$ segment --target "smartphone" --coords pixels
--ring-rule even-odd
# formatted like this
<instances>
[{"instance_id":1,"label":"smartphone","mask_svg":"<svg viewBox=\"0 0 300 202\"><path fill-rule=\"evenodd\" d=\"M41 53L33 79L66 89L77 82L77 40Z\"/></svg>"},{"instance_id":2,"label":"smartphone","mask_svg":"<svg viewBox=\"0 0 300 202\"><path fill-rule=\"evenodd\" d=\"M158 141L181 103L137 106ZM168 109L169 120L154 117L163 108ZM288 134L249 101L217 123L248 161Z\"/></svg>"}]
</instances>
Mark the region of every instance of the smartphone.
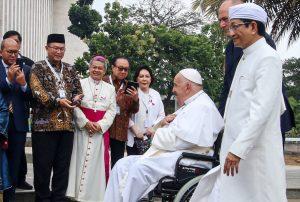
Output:
<instances>
[{"instance_id":1,"label":"smartphone","mask_svg":"<svg viewBox=\"0 0 300 202\"><path fill-rule=\"evenodd\" d=\"M137 82L129 81L128 80L127 85L125 91L126 94L129 94L127 91L128 88L131 88L131 90L133 86L136 90L138 88L139 84Z\"/></svg>"},{"instance_id":2,"label":"smartphone","mask_svg":"<svg viewBox=\"0 0 300 202\"><path fill-rule=\"evenodd\" d=\"M19 64L20 70L22 70L24 62L24 59L22 58L17 58L16 63L18 66Z\"/></svg>"}]
</instances>

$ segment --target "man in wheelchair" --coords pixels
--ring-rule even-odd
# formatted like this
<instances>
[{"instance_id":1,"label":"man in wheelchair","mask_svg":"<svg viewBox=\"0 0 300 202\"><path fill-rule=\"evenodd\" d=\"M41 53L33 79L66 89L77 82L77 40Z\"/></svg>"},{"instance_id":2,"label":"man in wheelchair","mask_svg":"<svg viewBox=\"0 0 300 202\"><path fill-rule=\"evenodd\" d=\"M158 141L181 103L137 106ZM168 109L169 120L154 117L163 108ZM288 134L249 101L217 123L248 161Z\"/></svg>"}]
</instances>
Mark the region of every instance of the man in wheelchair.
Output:
<instances>
[{"instance_id":1,"label":"man in wheelchair","mask_svg":"<svg viewBox=\"0 0 300 202\"><path fill-rule=\"evenodd\" d=\"M174 77L174 83L173 92L177 98L180 108L173 114L166 116L159 124L159 126L155 126L156 130L151 146L147 152L141 156L128 156L118 161L111 172L104 199L105 202L136 202L151 191L158 183L161 178L165 176L174 176L177 159L181 156L183 152L190 152L198 154L212 155L212 147L219 131L223 128L223 120L214 103L203 90L201 76L197 70L193 69L183 69Z\"/></svg>"}]
</instances>

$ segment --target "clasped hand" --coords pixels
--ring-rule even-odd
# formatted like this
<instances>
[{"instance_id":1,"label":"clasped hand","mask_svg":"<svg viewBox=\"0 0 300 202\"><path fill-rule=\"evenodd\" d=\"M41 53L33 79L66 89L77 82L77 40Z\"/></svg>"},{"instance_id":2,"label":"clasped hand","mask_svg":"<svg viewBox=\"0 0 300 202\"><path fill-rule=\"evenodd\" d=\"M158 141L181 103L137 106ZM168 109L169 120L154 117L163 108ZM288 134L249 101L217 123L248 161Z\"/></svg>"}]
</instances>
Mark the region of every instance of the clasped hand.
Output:
<instances>
[{"instance_id":1,"label":"clasped hand","mask_svg":"<svg viewBox=\"0 0 300 202\"><path fill-rule=\"evenodd\" d=\"M100 132L102 131L101 127L98 123L94 122L88 121L85 126L85 128L89 134L89 136L93 136L95 133Z\"/></svg>"},{"instance_id":2,"label":"clasped hand","mask_svg":"<svg viewBox=\"0 0 300 202\"><path fill-rule=\"evenodd\" d=\"M7 77L10 82L13 82L15 78L15 81L22 86L25 86L26 84L25 74L24 74L23 70L20 69L19 65L15 64L14 64L10 66L8 70Z\"/></svg>"}]
</instances>

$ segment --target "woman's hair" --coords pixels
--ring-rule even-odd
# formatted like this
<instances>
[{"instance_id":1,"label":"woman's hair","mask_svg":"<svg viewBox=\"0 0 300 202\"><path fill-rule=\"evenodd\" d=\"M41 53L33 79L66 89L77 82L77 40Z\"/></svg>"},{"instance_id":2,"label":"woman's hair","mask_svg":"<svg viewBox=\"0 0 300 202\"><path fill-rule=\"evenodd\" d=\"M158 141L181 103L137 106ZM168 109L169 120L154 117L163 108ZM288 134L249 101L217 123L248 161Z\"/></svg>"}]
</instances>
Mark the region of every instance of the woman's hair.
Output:
<instances>
[{"instance_id":1,"label":"woman's hair","mask_svg":"<svg viewBox=\"0 0 300 202\"><path fill-rule=\"evenodd\" d=\"M107 70L108 63L107 59L103 56L94 56L90 61L89 65L91 65L93 61L98 61L104 64L105 69Z\"/></svg>"},{"instance_id":2,"label":"woman's hair","mask_svg":"<svg viewBox=\"0 0 300 202\"><path fill-rule=\"evenodd\" d=\"M145 65L142 65L140 66L136 69L133 79L135 79L133 80L137 82L137 79L139 75L142 70L147 70L149 73L151 78L151 82L150 85L152 85L154 81L154 77L152 71L149 66Z\"/></svg>"}]
</instances>

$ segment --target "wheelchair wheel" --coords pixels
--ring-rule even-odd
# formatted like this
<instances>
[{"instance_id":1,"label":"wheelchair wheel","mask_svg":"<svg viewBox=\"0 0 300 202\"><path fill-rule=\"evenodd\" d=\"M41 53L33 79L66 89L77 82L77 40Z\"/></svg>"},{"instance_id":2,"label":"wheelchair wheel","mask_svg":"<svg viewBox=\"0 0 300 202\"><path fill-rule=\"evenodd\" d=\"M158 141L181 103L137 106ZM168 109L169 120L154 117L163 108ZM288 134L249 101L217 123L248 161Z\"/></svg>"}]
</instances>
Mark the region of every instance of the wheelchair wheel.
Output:
<instances>
[{"instance_id":1,"label":"wheelchair wheel","mask_svg":"<svg viewBox=\"0 0 300 202\"><path fill-rule=\"evenodd\" d=\"M193 194L199 182L203 175L196 177L191 180L184 185L179 191L176 196L174 200L174 202L185 202L189 201Z\"/></svg>"}]
</instances>

